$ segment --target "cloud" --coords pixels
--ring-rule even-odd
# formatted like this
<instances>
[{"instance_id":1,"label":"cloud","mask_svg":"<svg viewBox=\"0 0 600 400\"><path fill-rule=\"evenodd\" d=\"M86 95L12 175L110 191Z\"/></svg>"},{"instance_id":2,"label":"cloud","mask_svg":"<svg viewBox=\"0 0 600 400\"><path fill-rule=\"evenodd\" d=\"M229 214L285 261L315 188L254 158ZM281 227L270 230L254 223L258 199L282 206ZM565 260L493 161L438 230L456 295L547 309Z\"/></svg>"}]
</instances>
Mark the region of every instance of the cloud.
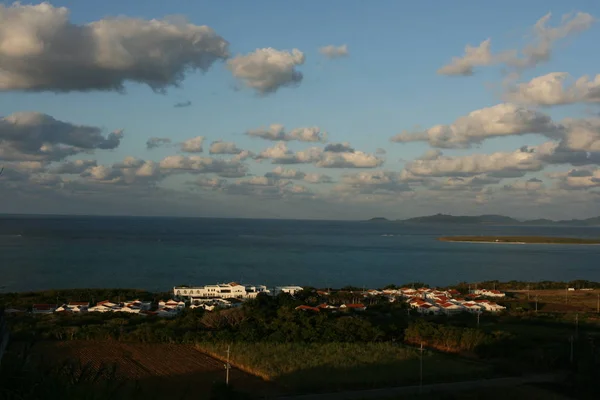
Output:
<instances>
[{"instance_id":1,"label":"cloud","mask_svg":"<svg viewBox=\"0 0 600 400\"><path fill-rule=\"evenodd\" d=\"M519 180L509 184L505 185L502 189L512 191L538 191L544 189L544 185L542 181L536 178L532 178L528 180Z\"/></svg>"},{"instance_id":2,"label":"cloud","mask_svg":"<svg viewBox=\"0 0 600 400\"><path fill-rule=\"evenodd\" d=\"M192 138L185 141L181 144L181 151L185 152L194 153L198 153L203 152L203 143L205 138L202 136L199 136Z\"/></svg>"},{"instance_id":3,"label":"cloud","mask_svg":"<svg viewBox=\"0 0 600 400\"><path fill-rule=\"evenodd\" d=\"M355 151L351 153L335 153L327 151L327 152L322 153L322 159L316 163L316 167L327 168L375 168L381 166L384 162L384 160L374 155L365 153L360 151Z\"/></svg>"},{"instance_id":4,"label":"cloud","mask_svg":"<svg viewBox=\"0 0 600 400\"><path fill-rule=\"evenodd\" d=\"M491 154L475 154L459 157L450 157L442 156L433 160L416 160L410 163L406 167L407 171L418 176L443 177L465 177L488 173L517 172L539 171L543 168L543 164L534 153L524 152L519 150L509 153L503 152L499 152Z\"/></svg>"},{"instance_id":5,"label":"cloud","mask_svg":"<svg viewBox=\"0 0 600 400\"><path fill-rule=\"evenodd\" d=\"M208 157L194 156L184 156L178 155L176 156L169 156L160 161L159 165L162 171L174 173L178 172L199 173L214 173L221 177L229 178L236 177L242 177L247 175L247 167L238 161L234 160L225 160Z\"/></svg>"},{"instance_id":6,"label":"cloud","mask_svg":"<svg viewBox=\"0 0 600 400\"><path fill-rule=\"evenodd\" d=\"M136 183L147 183L159 180L164 177L158 163L151 161L146 161L130 156L125 158L122 162L115 163L110 166L94 164L80 173L81 177L85 178L95 183L110 184L126 184L130 185Z\"/></svg>"},{"instance_id":7,"label":"cloud","mask_svg":"<svg viewBox=\"0 0 600 400\"><path fill-rule=\"evenodd\" d=\"M600 187L600 169L573 169L567 172L561 172L549 174L550 177L558 181L558 187L567 190L575 190L590 189Z\"/></svg>"},{"instance_id":8,"label":"cloud","mask_svg":"<svg viewBox=\"0 0 600 400\"><path fill-rule=\"evenodd\" d=\"M192 105L192 102L189 100L187 100L187 101L175 103L174 106L176 108L183 108L188 107Z\"/></svg>"},{"instance_id":9,"label":"cloud","mask_svg":"<svg viewBox=\"0 0 600 400\"><path fill-rule=\"evenodd\" d=\"M316 184L327 183L332 183L333 179L329 176L324 174L318 173L308 173L304 176L303 180L308 183Z\"/></svg>"},{"instance_id":10,"label":"cloud","mask_svg":"<svg viewBox=\"0 0 600 400\"><path fill-rule=\"evenodd\" d=\"M215 190L223 189L227 184L227 180L223 179L215 178L211 178L199 177L198 179L190 183L200 187L207 188L209 188Z\"/></svg>"},{"instance_id":11,"label":"cloud","mask_svg":"<svg viewBox=\"0 0 600 400\"><path fill-rule=\"evenodd\" d=\"M304 178L306 174L301 171L293 169L288 169L278 166L272 171L265 174L265 177L269 178L280 179L285 179L300 180Z\"/></svg>"},{"instance_id":12,"label":"cloud","mask_svg":"<svg viewBox=\"0 0 600 400\"><path fill-rule=\"evenodd\" d=\"M437 190L448 190L459 191L463 190L472 191L479 191L485 186L498 183L502 180L500 178L484 174L467 177L453 176L441 181L428 182L428 187Z\"/></svg>"},{"instance_id":13,"label":"cloud","mask_svg":"<svg viewBox=\"0 0 600 400\"><path fill-rule=\"evenodd\" d=\"M104 137L100 128L89 126L77 125L57 120L48 115L35 112L19 112L0 119L0 160L33 161L58 161L68 156L97 149L113 149L119 146L123 133L119 130L113 132Z\"/></svg>"},{"instance_id":14,"label":"cloud","mask_svg":"<svg viewBox=\"0 0 600 400\"><path fill-rule=\"evenodd\" d=\"M152 149L160 147L166 145L170 144L172 142L170 138L166 138L152 137L153 138L149 138L146 142L146 148L148 149Z\"/></svg>"},{"instance_id":15,"label":"cloud","mask_svg":"<svg viewBox=\"0 0 600 400\"><path fill-rule=\"evenodd\" d=\"M377 148L375 152L375 154L380 155L384 155L388 152L385 149L381 148Z\"/></svg>"},{"instance_id":16,"label":"cloud","mask_svg":"<svg viewBox=\"0 0 600 400\"><path fill-rule=\"evenodd\" d=\"M349 56L349 52L346 44L338 46L329 45L319 48L319 52L324 56L329 59L334 59L341 58Z\"/></svg>"},{"instance_id":17,"label":"cloud","mask_svg":"<svg viewBox=\"0 0 600 400\"><path fill-rule=\"evenodd\" d=\"M266 128L263 127L246 131L246 135L273 141L291 141L314 142L324 142L328 134L319 127L306 127L293 129L289 132L286 132L284 126L280 124L272 124Z\"/></svg>"},{"instance_id":18,"label":"cloud","mask_svg":"<svg viewBox=\"0 0 600 400\"><path fill-rule=\"evenodd\" d=\"M196 70L207 71L216 61L228 58L228 43L210 27L194 25L179 17L157 20L147 20L121 17L104 19L81 25L70 22L68 8L54 7L47 2L36 5L24 5L15 2L12 6L0 6L0 90L47 91L59 92L101 90L108 91L123 91L126 81L145 84L157 91L180 84L188 72Z\"/></svg>"},{"instance_id":19,"label":"cloud","mask_svg":"<svg viewBox=\"0 0 600 400\"><path fill-rule=\"evenodd\" d=\"M508 50L494 55L491 50L491 39L488 38L475 47L467 44L463 57L454 57L450 63L440 68L437 73L444 75L459 75L466 76L473 75L475 67L503 64L513 68L521 69L533 67L542 62L547 62L551 57L553 47L556 41L586 30L591 27L595 20L590 14L579 12L575 14L567 14L562 17L561 24L556 27L548 27L547 23L551 17L550 13L544 16L537 21L532 30L532 41L522 49L520 53L516 50Z\"/></svg>"},{"instance_id":20,"label":"cloud","mask_svg":"<svg viewBox=\"0 0 600 400\"><path fill-rule=\"evenodd\" d=\"M509 89L505 95L505 99L516 103L545 106L549 106L579 103L600 103L600 73L592 80L588 76L584 76L578 79L569 87L564 87L564 81L569 78L569 74L564 72L554 72L541 76L537 77L526 83L517 84L515 87Z\"/></svg>"},{"instance_id":21,"label":"cloud","mask_svg":"<svg viewBox=\"0 0 600 400\"><path fill-rule=\"evenodd\" d=\"M428 149L424 154L417 158L417 160L435 160L444 154L438 149Z\"/></svg>"},{"instance_id":22,"label":"cloud","mask_svg":"<svg viewBox=\"0 0 600 400\"><path fill-rule=\"evenodd\" d=\"M535 110L531 110L511 103L505 103L474 111L465 116L459 118L453 123L449 125L437 125L424 131L416 132L404 132L391 138L391 141L400 143L418 141L427 141L432 147L447 148L467 148L479 143L488 138L515 135L522 135L530 133L538 133L553 137L560 133L561 127L553 122L551 118L545 114Z\"/></svg>"},{"instance_id":23,"label":"cloud","mask_svg":"<svg viewBox=\"0 0 600 400\"><path fill-rule=\"evenodd\" d=\"M91 167L97 166L97 160L75 160L61 163L56 166L50 170L50 173L55 174L81 174L86 170Z\"/></svg>"},{"instance_id":24,"label":"cloud","mask_svg":"<svg viewBox=\"0 0 600 400\"><path fill-rule=\"evenodd\" d=\"M266 149L257 156L257 160L266 159L271 159L273 164L296 164L317 162L321 159L323 151L319 148L313 147L303 151L295 152L289 150L284 142L279 142L272 147Z\"/></svg>"},{"instance_id":25,"label":"cloud","mask_svg":"<svg viewBox=\"0 0 600 400\"><path fill-rule=\"evenodd\" d=\"M228 60L227 65L234 77L242 81L244 85L254 90L261 95L265 95L276 92L280 88L288 86L295 86L301 83L303 77L302 73L296 70L297 66L304 64L305 60L305 56L301 51L294 49L291 51L282 51L271 48L262 48L246 55L240 55Z\"/></svg>"},{"instance_id":26,"label":"cloud","mask_svg":"<svg viewBox=\"0 0 600 400\"><path fill-rule=\"evenodd\" d=\"M362 194L386 194L410 191L412 190L405 178L407 176L399 172L381 170L377 171L362 172L351 174L347 174L342 177L341 184L336 187L336 190L340 192L354 192Z\"/></svg>"},{"instance_id":27,"label":"cloud","mask_svg":"<svg viewBox=\"0 0 600 400\"><path fill-rule=\"evenodd\" d=\"M210 154L229 154L238 155L244 151L236 146L235 143L229 142L219 141L215 141L211 143L209 151Z\"/></svg>"},{"instance_id":28,"label":"cloud","mask_svg":"<svg viewBox=\"0 0 600 400\"><path fill-rule=\"evenodd\" d=\"M353 149L350 144L346 142L343 143L332 143L328 144L325 146L324 151L328 152L339 153L352 153L356 150Z\"/></svg>"}]
</instances>

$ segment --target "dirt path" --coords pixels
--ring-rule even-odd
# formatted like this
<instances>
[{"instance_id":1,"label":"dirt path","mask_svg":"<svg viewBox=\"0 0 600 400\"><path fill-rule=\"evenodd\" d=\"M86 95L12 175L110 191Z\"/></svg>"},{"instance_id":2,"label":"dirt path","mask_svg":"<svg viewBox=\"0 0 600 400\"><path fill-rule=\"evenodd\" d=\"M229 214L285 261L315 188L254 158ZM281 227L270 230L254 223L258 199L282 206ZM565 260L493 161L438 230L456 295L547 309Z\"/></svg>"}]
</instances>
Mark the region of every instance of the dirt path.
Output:
<instances>
[{"instance_id":1,"label":"dirt path","mask_svg":"<svg viewBox=\"0 0 600 400\"><path fill-rule=\"evenodd\" d=\"M379 399L398 396L439 393L456 392L485 388L506 387L511 387L528 384L539 383L549 383L554 382L562 377L556 374L547 374L543 375L534 375L523 377L510 377L458 382L423 385L422 387L416 386L411 386L355 391L293 396L279 397L278 400L340 400L363 399Z\"/></svg>"}]
</instances>

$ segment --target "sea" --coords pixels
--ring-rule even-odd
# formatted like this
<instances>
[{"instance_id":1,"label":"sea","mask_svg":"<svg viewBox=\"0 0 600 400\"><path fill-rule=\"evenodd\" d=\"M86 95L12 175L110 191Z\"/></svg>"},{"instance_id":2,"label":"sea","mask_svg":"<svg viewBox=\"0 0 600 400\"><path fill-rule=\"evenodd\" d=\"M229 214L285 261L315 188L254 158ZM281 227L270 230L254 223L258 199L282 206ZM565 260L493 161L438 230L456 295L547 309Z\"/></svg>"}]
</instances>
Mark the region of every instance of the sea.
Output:
<instances>
[{"instance_id":1,"label":"sea","mask_svg":"<svg viewBox=\"0 0 600 400\"><path fill-rule=\"evenodd\" d=\"M234 281L272 286L291 285L338 288L348 285L370 288L413 282L422 282L438 286L489 280L562 281L581 279L600 281L600 246L590 245L511 244L442 242L437 240L440 236L461 235L529 235L600 238L600 227L462 225L450 224L436 225L365 221L330 221L133 217L49 216L0 216L0 292L77 288L136 288L162 292L180 284L199 285Z\"/></svg>"}]
</instances>

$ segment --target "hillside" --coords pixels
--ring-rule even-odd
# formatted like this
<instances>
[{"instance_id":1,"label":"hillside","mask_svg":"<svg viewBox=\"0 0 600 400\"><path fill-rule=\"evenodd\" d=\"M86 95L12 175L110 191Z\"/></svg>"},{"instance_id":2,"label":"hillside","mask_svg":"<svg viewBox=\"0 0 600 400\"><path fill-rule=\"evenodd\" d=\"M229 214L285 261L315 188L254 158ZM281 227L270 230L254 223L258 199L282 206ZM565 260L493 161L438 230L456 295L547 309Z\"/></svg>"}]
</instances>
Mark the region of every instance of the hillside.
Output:
<instances>
[{"instance_id":1,"label":"hillside","mask_svg":"<svg viewBox=\"0 0 600 400\"><path fill-rule=\"evenodd\" d=\"M538 219L521 221L510 217L492 214L488 215L472 216L456 216L438 213L434 215L410 218L403 220L396 220L395 222L413 224L479 224L502 225L555 225L578 226L600 226L600 217L594 217L586 219L558 220L556 221L548 219ZM371 222L393 222L382 217L377 217L369 220Z\"/></svg>"}]
</instances>

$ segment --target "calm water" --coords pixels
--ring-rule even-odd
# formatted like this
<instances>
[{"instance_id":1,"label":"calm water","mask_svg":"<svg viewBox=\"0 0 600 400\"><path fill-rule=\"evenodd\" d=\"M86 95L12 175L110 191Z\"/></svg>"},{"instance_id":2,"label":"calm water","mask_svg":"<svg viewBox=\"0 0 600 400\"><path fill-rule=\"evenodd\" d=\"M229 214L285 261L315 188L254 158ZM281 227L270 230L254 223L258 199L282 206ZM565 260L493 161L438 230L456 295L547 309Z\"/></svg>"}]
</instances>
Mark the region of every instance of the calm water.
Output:
<instances>
[{"instance_id":1,"label":"calm water","mask_svg":"<svg viewBox=\"0 0 600 400\"><path fill-rule=\"evenodd\" d=\"M477 234L600 237L600 228L477 226L438 225L434 226L355 222L151 218L90 217L0 217L0 291L15 291L83 287L129 287L166 290L176 284L201 284L233 280L271 285L290 284L339 287L348 284L371 287L414 281L423 281L435 285L453 284L459 281L504 280L563 280L584 279L600 281L600 246L471 244L438 242L436 238L443 235Z\"/></svg>"}]
</instances>

